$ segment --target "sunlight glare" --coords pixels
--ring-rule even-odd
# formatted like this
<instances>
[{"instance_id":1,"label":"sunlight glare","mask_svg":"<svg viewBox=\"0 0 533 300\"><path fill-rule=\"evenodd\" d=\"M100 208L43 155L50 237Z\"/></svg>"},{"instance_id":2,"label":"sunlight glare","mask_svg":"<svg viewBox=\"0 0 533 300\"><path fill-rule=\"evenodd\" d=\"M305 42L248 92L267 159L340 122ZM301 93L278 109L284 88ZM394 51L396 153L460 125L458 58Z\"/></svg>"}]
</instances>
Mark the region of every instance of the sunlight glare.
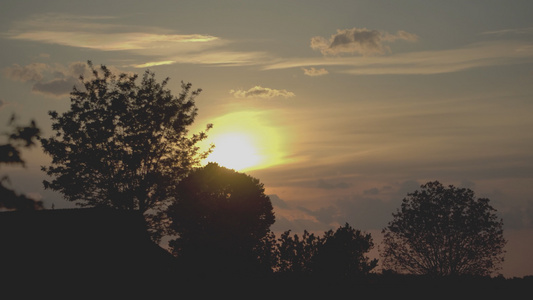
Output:
<instances>
[{"instance_id":1,"label":"sunlight glare","mask_svg":"<svg viewBox=\"0 0 533 300\"><path fill-rule=\"evenodd\" d=\"M261 162L261 158L258 154L256 148L252 144L249 137L241 133L228 133L217 136L214 140L215 148L213 152L209 157L209 159L214 161L225 167L237 170L242 170L256 165Z\"/></svg>"},{"instance_id":2,"label":"sunlight glare","mask_svg":"<svg viewBox=\"0 0 533 300\"><path fill-rule=\"evenodd\" d=\"M263 120L264 113L246 111L244 112L236 112L219 117L213 120L213 128L208 134L207 142L214 145L213 151L204 162L215 162L222 166L239 171L264 168L282 163L284 155L282 148L283 136L279 130Z\"/></svg>"}]
</instances>

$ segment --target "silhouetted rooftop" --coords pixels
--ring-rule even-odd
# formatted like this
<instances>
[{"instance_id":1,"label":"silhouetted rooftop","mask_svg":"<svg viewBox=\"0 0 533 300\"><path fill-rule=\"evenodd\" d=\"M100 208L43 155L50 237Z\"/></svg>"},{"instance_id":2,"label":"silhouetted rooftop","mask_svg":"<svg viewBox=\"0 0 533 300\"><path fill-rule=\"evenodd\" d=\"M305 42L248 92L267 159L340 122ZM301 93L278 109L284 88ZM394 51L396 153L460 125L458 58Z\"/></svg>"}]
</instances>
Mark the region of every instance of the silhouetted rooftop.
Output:
<instances>
[{"instance_id":1,"label":"silhouetted rooftop","mask_svg":"<svg viewBox=\"0 0 533 300\"><path fill-rule=\"evenodd\" d=\"M32 276L36 275L65 277L89 275L106 277L121 276L145 276L149 274L161 274L170 269L173 261L172 255L153 242L149 237L142 214L136 211L125 211L106 209L86 208L88 209L72 209L0 212L0 254L3 260L1 274L9 276Z\"/></svg>"}]
</instances>

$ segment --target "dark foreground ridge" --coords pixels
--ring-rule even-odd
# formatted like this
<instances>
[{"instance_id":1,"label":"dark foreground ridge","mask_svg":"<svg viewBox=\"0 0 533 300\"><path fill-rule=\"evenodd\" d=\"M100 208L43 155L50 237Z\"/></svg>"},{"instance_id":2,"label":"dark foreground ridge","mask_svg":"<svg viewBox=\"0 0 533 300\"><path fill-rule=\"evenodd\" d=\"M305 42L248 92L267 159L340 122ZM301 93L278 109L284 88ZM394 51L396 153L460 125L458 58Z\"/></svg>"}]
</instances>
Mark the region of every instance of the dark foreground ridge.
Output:
<instances>
[{"instance_id":1,"label":"dark foreground ridge","mask_svg":"<svg viewBox=\"0 0 533 300\"><path fill-rule=\"evenodd\" d=\"M388 274L375 274L354 278L337 278L316 275L250 274L235 276L220 275L200 277L181 273L177 259L151 240L146 230L143 216L139 212L92 208L88 209L74 209L0 212L0 228L2 265L0 271L4 292L64 291L72 288L90 293L119 293L123 295L136 295L140 293L171 293L177 296L185 292L196 295L198 299L210 296L236 296L250 298L281 297L328 297L336 295L370 295L397 296L401 295L429 297L442 295L458 297L466 292L478 297L490 299L496 296L509 299L508 296L533 291L533 277L506 279L502 277L491 278L487 277L433 278L408 275Z\"/></svg>"}]
</instances>

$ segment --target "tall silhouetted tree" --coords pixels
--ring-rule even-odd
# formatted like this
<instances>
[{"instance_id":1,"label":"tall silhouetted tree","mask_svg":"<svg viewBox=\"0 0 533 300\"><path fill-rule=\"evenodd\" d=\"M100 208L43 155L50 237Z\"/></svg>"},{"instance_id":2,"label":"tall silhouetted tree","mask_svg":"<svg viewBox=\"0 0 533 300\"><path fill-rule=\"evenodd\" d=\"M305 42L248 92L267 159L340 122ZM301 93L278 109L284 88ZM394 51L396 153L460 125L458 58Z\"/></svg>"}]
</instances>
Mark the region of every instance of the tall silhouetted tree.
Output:
<instances>
[{"instance_id":1,"label":"tall silhouetted tree","mask_svg":"<svg viewBox=\"0 0 533 300\"><path fill-rule=\"evenodd\" d=\"M346 278L358 276L367 275L377 266L377 259L371 259L366 255L374 246L371 235L363 233L359 230L354 229L347 222L343 227L339 227L336 231L330 230L324 234L323 241L320 245L316 254L313 260L313 268L315 273L331 277L337 277Z\"/></svg>"},{"instance_id":2,"label":"tall silhouetted tree","mask_svg":"<svg viewBox=\"0 0 533 300\"><path fill-rule=\"evenodd\" d=\"M209 163L204 167L196 169L180 182L175 194L176 201L169 207L168 216L171 222L170 226L179 237L169 243L176 255L191 266L197 273L216 273L239 274L256 271L259 263L265 259L261 254L265 252L263 238L269 238L269 228L275 221L272 204L268 196L264 194L263 184L257 179L243 173L222 167L214 163Z\"/></svg>"},{"instance_id":3,"label":"tall silhouetted tree","mask_svg":"<svg viewBox=\"0 0 533 300\"><path fill-rule=\"evenodd\" d=\"M81 75L82 88L74 87L70 97L71 103L70 110L62 114L53 111L49 113L53 122L52 128L55 132L55 136L41 140L45 152L51 155L53 159L51 165L42 169L54 180L44 182L45 187L62 193L68 201L74 201L81 206L110 207L117 209L147 211L163 205L170 197L171 191L177 184L206 154L201 152L197 146L198 142L206 137L205 132L189 135L188 128L193 122L198 112L194 100L201 90L191 90L191 84L182 84L180 94L176 96L167 88L168 78L158 83L153 72L146 71L138 83L138 76L123 73L114 75L104 64L96 69L89 60L88 64L92 71L92 78L87 80Z\"/></svg>"},{"instance_id":4,"label":"tall silhouetted tree","mask_svg":"<svg viewBox=\"0 0 533 300\"><path fill-rule=\"evenodd\" d=\"M397 272L438 276L475 275L486 276L499 269L499 264L503 262L504 248L506 242L503 236L503 221L497 217L494 208L489 205L489 199L483 198L476 199L473 191L465 188L457 188L452 185L445 187L437 181L422 184L421 189L407 195L398 211L393 214L394 218L383 231L384 235L382 254L384 267Z\"/></svg>"},{"instance_id":5,"label":"tall silhouetted tree","mask_svg":"<svg viewBox=\"0 0 533 300\"><path fill-rule=\"evenodd\" d=\"M21 150L25 148L31 148L39 138L40 130L32 120L28 126L19 126L14 124L15 120L15 115L13 115L9 121L9 126L12 127L12 131L4 134L7 138L7 142L3 144L0 144L0 164L10 164L24 166L25 163L21 155ZM4 184L9 181L9 177L7 175L0 178L0 209L19 210L34 210L43 208L42 202L31 199L23 194L19 194Z\"/></svg>"}]
</instances>

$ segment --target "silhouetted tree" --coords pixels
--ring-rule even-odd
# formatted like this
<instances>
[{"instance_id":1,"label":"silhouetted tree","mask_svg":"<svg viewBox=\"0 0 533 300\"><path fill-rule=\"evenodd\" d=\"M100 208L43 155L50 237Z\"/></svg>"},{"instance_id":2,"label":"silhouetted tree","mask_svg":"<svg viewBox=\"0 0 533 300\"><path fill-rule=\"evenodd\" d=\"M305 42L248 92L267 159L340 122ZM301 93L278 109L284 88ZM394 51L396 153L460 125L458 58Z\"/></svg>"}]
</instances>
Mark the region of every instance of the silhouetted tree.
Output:
<instances>
[{"instance_id":1,"label":"silhouetted tree","mask_svg":"<svg viewBox=\"0 0 533 300\"><path fill-rule=\"evenodd\" d=\"M279 261L279 257L277 251L277 244L276 237L275 233L269 230L267 234L262 238L261 238L253 251L255 253L253 257L257 257L258 263L257 262L258 267L257 272L260 274L272 274L277 266Z\"/></svg>"},{"instance_id":2,"label":"silhouetted tree","mask_svg":"<svg viewBox=\"0 0 533 300\"><path fill-rule=\"evenodd\" d=\"M4 134L7 138L7 143L0 144L0 164L12 164L24 167L25 163L21 156L21 150L24 148L31 148L39 138L40 130L32 120L28 126L18 126L14 124L16 118L14 114L10 119L8 125L12 127L12 131ZM29 198L23 194L19 194L4 184L9 181L9 177L7 175L0 178L0 209L19 210L33 210L42 209L43 205L41 201L37 201Z\"/></svg>"},{"instance_id":3,"label":"silhouetted tree","mask_svg":"<svg viewBox=\"0 0 533 300\"><path fill-rule=\"evenodd\" d=\"M406 273L439 276L472 275L486 276L499 269L499 264L503 261L504 247L506 242L503 236L503 221L496 216L494 208L489 205L489 199L483 198L476 199L473 191L466 188L457 188L452 185L445 187L437 181L422 184L421 189L409 194L403 200L401 207L393 216L394 218L383 231L384 235L382 254L384 267L400 273Z\"/></svg>"},{"instance_id":4,"label":"silhouetted tree","mask_svg":"<svg viewBox=\"0 0 533 300\"><path fill-rule=\"evenodd\" d=\"M377 259L371 259L366 255L374 246L371 234L365 234L360 231L353 228L347 223L343 227L339 227L336 231L330 230L325 233L323 239L313 260L313 268L315 273L331 277L341 277L345 278L366 275L377 266Z\"/></svg>"},{"instance_id":5,"label":"silhouetted tree","mask_svg":"<svg viewBox=\"0 0 533 300\"><path fill-rule=\"evenodd\" d=\"M305 230L301 238L298 234L290 235L291 231L289 230L283 233L278 240L277 249L277 255L279 256L279 260L277 268L277 271L281 273L302 274L310 274L312 271L312 262L314 257L323 241L320 237Z\"/></svg>"},{"instance_id":6,"label":"silhouetted tree","mask_svg":"<svg viewBox=\"0 0 533 300\"><path fill-rule=\"evenodd\" d=\"M354 229L346 223L344 227L339 227L336 231L330 230L324 233L323 237L317 236L305 230L301 238L296 234L290 236L290 230L284 232L278 240L278 245L277 250L279 257L278 272L287 274L298 275L311 275L326 276L332 278L345 278L363 275L366 275L377 266L377 259L369 260L371 259L364 255L374 247L371 234L364 234L359 230Z\"/></svg>"},{"instance_id":7,"label":"silhouetted tree","mask_svg":"<svg viewBox=\"0 0 533 300\"><path fill-rule=\"evenodd\" d=\"M237 274L251 272L255 272L260 262L267 258L261 256L265 251L264 237L269 238L269 228L274 222L273 208L269 197L264 194L263 184L257 179L243 173L222 167L214 163L210 163L203 167L195 170L179 183L175 196L176 200L169 208L167 213L171 223L170 227L177 234L178 238L169 242L174 254L191 264L194 264L194 271L201 273L229 273Z\"/></svg>"},{"instance_id":8,"label":"silhouetted tree","mask_svg":"<svg viewBox=\"0 0 533 300\"><path fill-rule=\"evenodd\" d=\"M171 191L177 184L207 153L201 153L196 145L207 136L204 131L190 136L187 128L194 122L197 112L194 100L201 90L191 90L191 83L181 85L182 91L175 97L167 87L168 77L159 84L155 78L155 74L147 70L142 77L141 83L137 83L138 76L123 73L115 75L104 64L97 71L89 60L88 64L92 71L92 79L86 80L81 76L83 88L74 87L70 97L71 103L70 110L60 115L53 110L49 113L53 122L52 128L55 132L55 136L41 140L45 152L51 155L53 159L51 165L42 169L54 180L44 182L45 187L62 193L68 201L75 201L82 206L107 207L145 212L163 205L170 197Z\"/></svg>"}]
</instances>

